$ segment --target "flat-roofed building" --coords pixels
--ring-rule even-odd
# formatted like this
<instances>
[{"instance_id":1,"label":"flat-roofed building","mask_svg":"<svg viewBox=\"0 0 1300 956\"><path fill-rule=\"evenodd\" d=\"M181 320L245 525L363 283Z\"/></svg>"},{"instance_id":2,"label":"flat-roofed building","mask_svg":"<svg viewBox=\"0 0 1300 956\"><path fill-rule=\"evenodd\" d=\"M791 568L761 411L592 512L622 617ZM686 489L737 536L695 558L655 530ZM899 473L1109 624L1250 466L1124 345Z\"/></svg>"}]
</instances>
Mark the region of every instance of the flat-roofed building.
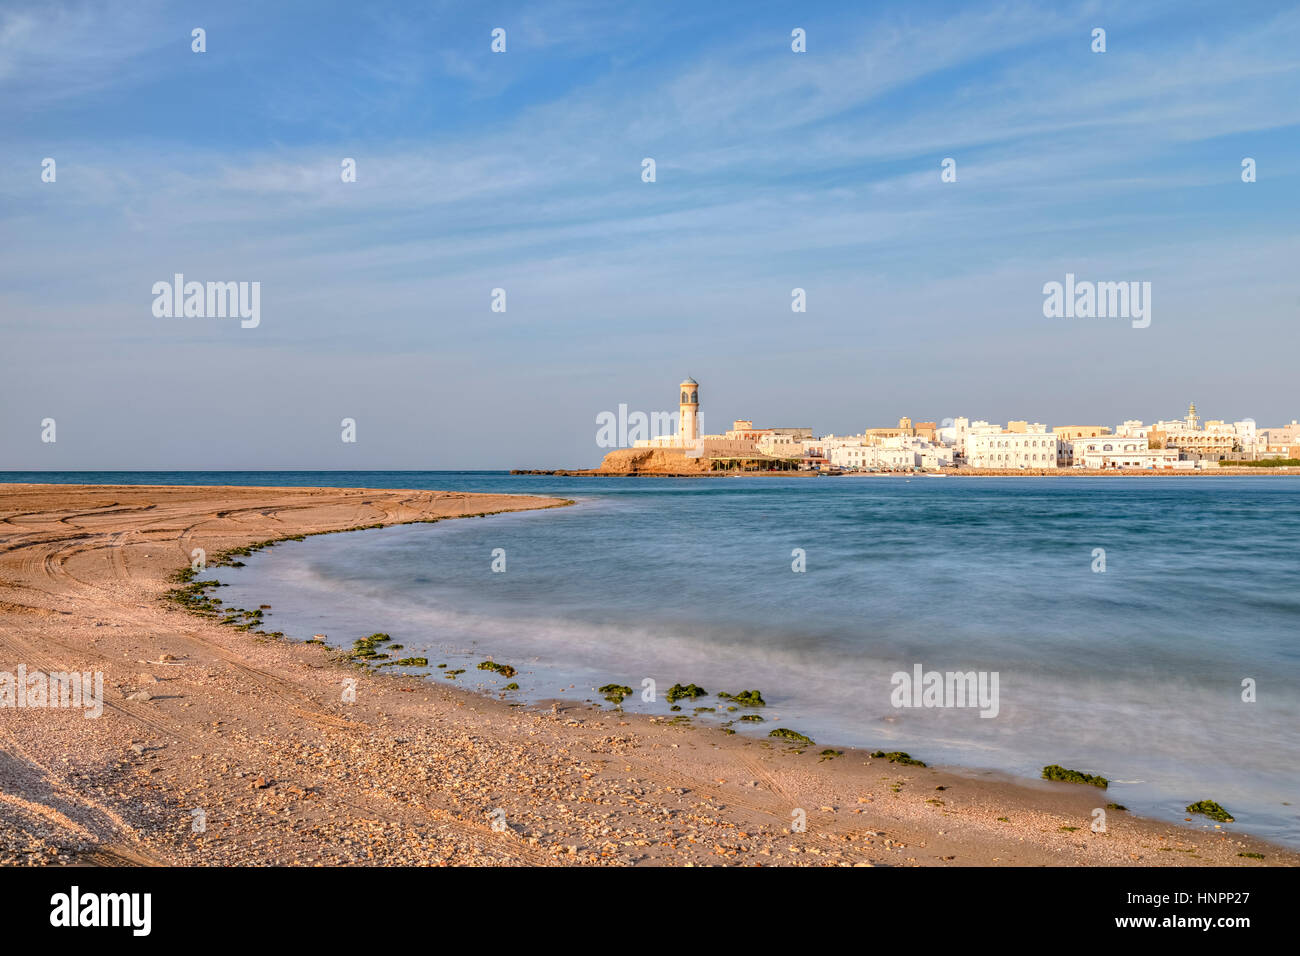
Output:
<instances>
[{"instance_id":1,"label":"flat-roofed building","mask_svg":"<svg viewBox=\"0 0 1300 956\"><path fill-rule=\"evenodd\" d=\"M762 434L756 443L758 450L764 454L775 457L801 457L803 453L802 440L788 434L779 434L768 431Z\"/></svg>"},{"instance_id":2,"label":"flat-roofed building","mask_svg":"<svg viewBox=\"0 0 1300 956\"><path fill-rule=\"evenodd\" d=\"M870 428L864 429L863 435L868 438L921 437L932 442L936 440L938 429L937 422L925 422L915 423L909 417L905 416L899 419L897 426Z\"/></svg>"},{"instance_id":3,"label":"flat-roofed building","mask_svg":"<svg viewBox=\"0 0 1300 956\"><path fill-rule=\"evenodd\" d=\"M956 417L951 426L942 430L946 441L954 450L957 456L964 457L966 448L966 439L969 434L983 432L996 432L1001 430L984 420L971 420L966 417Z\"/></svg>"},{"instance_id":4,"label":"flat-roofed building","mask_svg":"<svg viewBox=\"0 0 1300 956\"><path fill-rule=\"evenodd\" d=\"M752 420L735 420L731 429L725 433L725 438L758 441L767 430L755 428Z\"/></svg>"},{"instance_id":5,"label":"flat-roofed building","mask_svg":"<svg viewBox=\"0 0 1300 956\"><path fill-rule=\"evenodd\" d=\"M1147 426L1140 420L1126 420L1115 428L1115 437L1146 438L1149 431L1153 426Z\"/></svg>"},{"instance_id":6,"label":"flat-roofed building","mask_svg":"<svg viewBox=\"0 0 1300 956\"><path fill-rule=\"evenodd\" d=\"M1101 436L1096 438L1080 439L1073 441L1073 463L1076 468L1105 470L1114 469L1172 469L1178 467L1180 456L1177 449L1151 449L1146 438L1132 437Z\"/></svg>"},{"instance_id":7,"label":"flat-roofed building","mask_svg":"<svg viewBox=\"0 0 1300 956\"><path fill-rule=\"evenodd\" d=\"M995 469L1056 469L1059 465L1057 439L1044 429L1039 431L1016 433L1002 431L969 433L966 438L966 462L969 467Z\"/></svg>"},{"instance_id":8,"label":"flat-roofed building","mask_svg":"<svg viewBox=\"0 0 1300 956\"><path fill-rule=\"evenodd\" d=\"M1052 432L1058 439L1070 441L1080 438L1088 438L1109 435L1112 430L1107 426L1094 425L1096 426L1054 426Z\"/></svg>"},{"instance_id":9,"label":"flat-roofed building","mask_svg":"<svg viewBox=\"0 0 1300 956\"><path fill-rule=\"evenodd\" d=\"M1293 420L1290 425L1272 426L1257 430L1257 447L1259 455L1263 457L1285 457L1289 458L1300 457L1296 452L1297 446L1300 446L1300 422Z\"/></svg>"},{"instance_id":10,"label":"flat-roofed building","mask_svg":"<svg viewBox=\"0 0 1300 956\"><path fill-rule=\"evenodd\" d=\"M868 442L840 441L826 442L826 454L833 466L861 470L911 470L918 467L932 469L952 467L954 462L954 451L951 447L938 445L917 436L895 436Z\"/></svg>"}]
</instances>

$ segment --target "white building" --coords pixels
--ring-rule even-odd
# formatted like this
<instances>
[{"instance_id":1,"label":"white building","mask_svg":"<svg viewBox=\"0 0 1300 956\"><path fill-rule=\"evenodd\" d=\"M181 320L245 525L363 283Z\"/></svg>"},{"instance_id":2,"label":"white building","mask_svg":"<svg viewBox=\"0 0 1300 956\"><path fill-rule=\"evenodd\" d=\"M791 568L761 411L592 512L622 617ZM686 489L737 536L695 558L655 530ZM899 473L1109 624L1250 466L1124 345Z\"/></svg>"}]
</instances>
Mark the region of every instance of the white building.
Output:
<instances>
[{"instance_id":1,"label":"white building","mask_svg":"<svg viewBox=\"0 0 1300 956\"><path fill-rule=\"evenodd\" d=\"M1044 431L1018 433L999 431L993 432L969 432L966 437L966 462L969 467L997 469L1054 469L1058 467L1058 441L1055 436Z\"/></svg>"},{"instance_id":2,"label":"white building","mask_svg":"<svg viewBox=\"0 0 1300 956\"><path fill-rule=\"evenodd\" d=\"M920 467L930 470L954 467L954 449L940 445L932 445L920 451Z\"/></svg>"},{"instance_id":3,"label":"white building","mask_svg":"<svg viewBox=\"0 0 1300 956\"><path fill-rule=\"evenodd\" d=\"M1140 420L1127 420L1115 427L1115 437L1140 438L1146 439L1149 431L1155 426L1147 426Z\"/></svg>"},{"instance_id":4,"label":"white building","mask_svg":"<svg viewBox=\"0 0 1300 956\"><path fill-rule=\"evenodd\" d=\"M1073 457L1074 467L1092 469L1172 469L1180 467L1178 449L1150 449L1146 437L1099 436L1101 437L1075 439L1073 443L1074 453ZM1185 462L1190 468L1195 463Z\"/></svg>"},{"instance_id":5,"label":"white building","mask_svg":"<svg viewBox=\"0 0 1300 956\"><path fill-rule=\"evenodd\" d=\"M879 447L859 444L854 445L848 444L832 447L829 451L828 458L832 466L845 469L862 470L879 469Z\"/></svg>"},{"instance_id":6,"label":"white building","mask_svg":"<svg viewBox=\"0 0 1300 956\"><path fill-rule=\"evenodd\" d=\"M951 445L957 455L962 457L966 455L968 437L973 434L985 434L1001 432L1001 427L984 420L971 420L965 417L954 418L950 433L945 429L944 440Z\"/></svg>"},{"instance_id":7,"label":"white building","mask_svg":"<svg viewBox=\"0 0 1300 956\"><path fill-rule=\"evenodd\" d=\"M953 449L934 444L920 437L899 435L876 439L867 444L862 436L824 442L826 454L831 464L836 467L859 470L910 470L917 468L935 469L953 466Z\"/></svg>"},{"instance_id":8,"label":"white building","mask_svg":"<svg viewBox=\"0 0 1300 956\"><path fill-rule=\"evenodd\" d=\"M854 470L894 471L899 470L911 471L920 465L920 454L909 447L878 445L849 445L830 449L828 458L831 464L836 467Z\"/></svg>"}]
</instances>

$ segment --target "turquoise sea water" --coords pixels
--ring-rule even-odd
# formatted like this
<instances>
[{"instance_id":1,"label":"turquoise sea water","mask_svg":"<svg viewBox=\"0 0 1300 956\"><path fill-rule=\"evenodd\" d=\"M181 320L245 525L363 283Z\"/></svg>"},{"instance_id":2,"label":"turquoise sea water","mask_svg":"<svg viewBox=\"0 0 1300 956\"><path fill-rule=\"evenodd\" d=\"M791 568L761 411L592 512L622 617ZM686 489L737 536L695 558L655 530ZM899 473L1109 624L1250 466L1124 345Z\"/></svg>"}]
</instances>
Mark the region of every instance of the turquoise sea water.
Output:
<instances>
[{"instance_id":1,"label":"turquoise sea water","mask_svg":"<svg viewBox=\"0 0 1300 956\"><path fill-rule=\"evenodd\" d=\"M257 553L241 569L219 568L222 600L245 608L270 603L266 626L301 639L321 631L338 645L385 630L411 655L465 669L458 682L492 691L509 681L473 666L490 655L519 669L517 699L600 699L593 686L656 681L658 701L629 697L625 709L667 714L666 690L675 682L701 684L711 697L682 703L683 713L706 725L734 718L712 692L759 688L768 702L763 723L736 723L736 732L763 735L776 725L794 728L825 744L905 749L920 759L1035 777L1050 762L1111 778L1104 800L1177 821L1187 803L1214 798L1250 833L1300 845L1300 478L854 478L586 479L465 472L203 473L0 473L0 481L39 481L396 487L562 495L579 500L577 507L308 538ZM976 708L898 708L891 701L891 674L923 670L997 672L998 716L983 719ZM492 572L493 549L505 549L506 572ZM1242 701L1242 680L1256 681L1256 701ZM793 550L805 553L806 572L792 572ZM1105 550L1105 572L1094 571L1096 548ZM692 714L698 705L718 707L718 714Z\"/></svg>"}]
</instances>

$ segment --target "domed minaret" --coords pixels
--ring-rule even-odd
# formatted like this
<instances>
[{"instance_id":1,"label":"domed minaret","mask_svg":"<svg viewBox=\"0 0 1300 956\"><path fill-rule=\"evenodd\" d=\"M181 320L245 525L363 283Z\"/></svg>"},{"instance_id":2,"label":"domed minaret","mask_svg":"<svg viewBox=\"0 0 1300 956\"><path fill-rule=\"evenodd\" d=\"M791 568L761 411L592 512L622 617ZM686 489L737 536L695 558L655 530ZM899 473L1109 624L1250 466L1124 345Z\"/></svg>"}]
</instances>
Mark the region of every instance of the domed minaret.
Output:
<instances>
[{"instance_id":1,"label":"domed minaret","mask_svg":"<svg viewBox=\"0 0 1300 956\"><path fill-rule=\"evenodd\" d=\"M698 409L698 384L692 377L687 377L679 386L680 391L679 420L678 438L682 447L693 447L699 436Z\"/></svg>"},{"instance_id":2,"label":"domed minaret","mask_svg":"<svg viewBox=\"0 0 1300 956\"><path fill-rule=\"evenodd\" d=\"M1186 420L1190 429L1194 430L1197 428L1199 420L1194 401L1189 406Z\"/></svg>"}]
</instances>

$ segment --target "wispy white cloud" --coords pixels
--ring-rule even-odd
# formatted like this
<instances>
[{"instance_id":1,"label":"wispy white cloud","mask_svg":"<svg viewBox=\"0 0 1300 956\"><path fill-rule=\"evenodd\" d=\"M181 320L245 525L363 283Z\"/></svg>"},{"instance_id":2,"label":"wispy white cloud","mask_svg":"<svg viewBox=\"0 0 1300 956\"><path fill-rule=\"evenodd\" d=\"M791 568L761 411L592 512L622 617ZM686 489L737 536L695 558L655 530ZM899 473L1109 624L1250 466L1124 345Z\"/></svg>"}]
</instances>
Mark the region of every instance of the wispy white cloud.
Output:
<instances>
[{"instance_id":1,"label":"wispy white cloud","mask_svg":"<svg viewBox=\"0 0 1300 956\"><path fill-rule=\"evenodd\" d=\"M1072 341L1035 319L1041 283L1068 269L1159 281L1158 316L1147 339L1122 341L1138 362L1197 361L1199 339L1173 337L1175 327L1208 336L1223 311L1248 302L1238 334L1275 334L1296 306L1284 280L1297 242L1276 212L1300 163L1294 147L1300 119L1300 13L1221 18L1202 33L1170 4L1133 13L1123 6L1008 3L940 18L899 5L810 24L809 54L791 55L785 25L692 35L695 22L656 28L654 16L558 4L510 21L512 53L497 61L485 56L488 20L472 27L474 40L428 44L444 11L379 10L352 53L319 49L302 75L239 104L276 131L310 126L313 135L232 136L216 145L167 136L98 138L61 130L57 186L37 181L43 139L12 139L0 147L0 161L20 174L0 177L0 329L27 342L66 340L148 361L175 361L189 343L224 350L274 349L331 362L340 355L455 352L464 368L572 362L574 355L708 354L762 364L784 348L801 376L830 366L849 378L855 361L889 385L951 396L982 387L963 358L997 364L999 343L1016 342L1044 394L1059 387L1050 367ZM150 54L165 31L145 13L106 27L107 7L64 7L43 35L29 8L0 15L0 90L45 84L50 103L97 102L163 70ZM224 329L153 325L146 289L177 270L198 277L261 279L271 314L256 338L228 339ZM1248 188L1237 180L1238 143L1273 144L1260 160L1271 178ZM464 110L455 123L431 123L411 106L451 84L457 99L419 107ZM1114 335L1073 330L1080 363L1118 347ZM337 104L402 118L381 135L355 133L359 120ZM551 82L527 64L584 59L601 62ZM792 329L787 299L791 285L808 286L814 312ZM1111 53L1087 54L1088 28L1100 18L1110 27ZM488 289L509 287L510 313L487 313ZM939 184L941 157L958 158L959 183ZM659 182L640 182L642 156L658 159ZM339 182L342 157L358 160L358 182ZM902 365L878 364L873 348L906 357ZM638 51L659 44L673 52L647 61ZM6 100L0 118L30 107ZM932 380L935 367L958 381Z\"/></svg>"},{"instance_id":2,"label":"wispy white cloud","mask_svg":"<svg viewBox=\"0 0 1300 956\"><path fill-rule=\"evenodd\" d=\"M186 35L170 36L160 27L165 6L155 0L141 0L137 3L119 4L89 0L66 2L52 1L33 4L15 4L0 10L0 94L8 101L8 110L30 110L52 102L69 101L109 89L129 88L145 76L157 76L163 67L152 55L169 43L187 43Z\"/></svg>"}]
</instances>

